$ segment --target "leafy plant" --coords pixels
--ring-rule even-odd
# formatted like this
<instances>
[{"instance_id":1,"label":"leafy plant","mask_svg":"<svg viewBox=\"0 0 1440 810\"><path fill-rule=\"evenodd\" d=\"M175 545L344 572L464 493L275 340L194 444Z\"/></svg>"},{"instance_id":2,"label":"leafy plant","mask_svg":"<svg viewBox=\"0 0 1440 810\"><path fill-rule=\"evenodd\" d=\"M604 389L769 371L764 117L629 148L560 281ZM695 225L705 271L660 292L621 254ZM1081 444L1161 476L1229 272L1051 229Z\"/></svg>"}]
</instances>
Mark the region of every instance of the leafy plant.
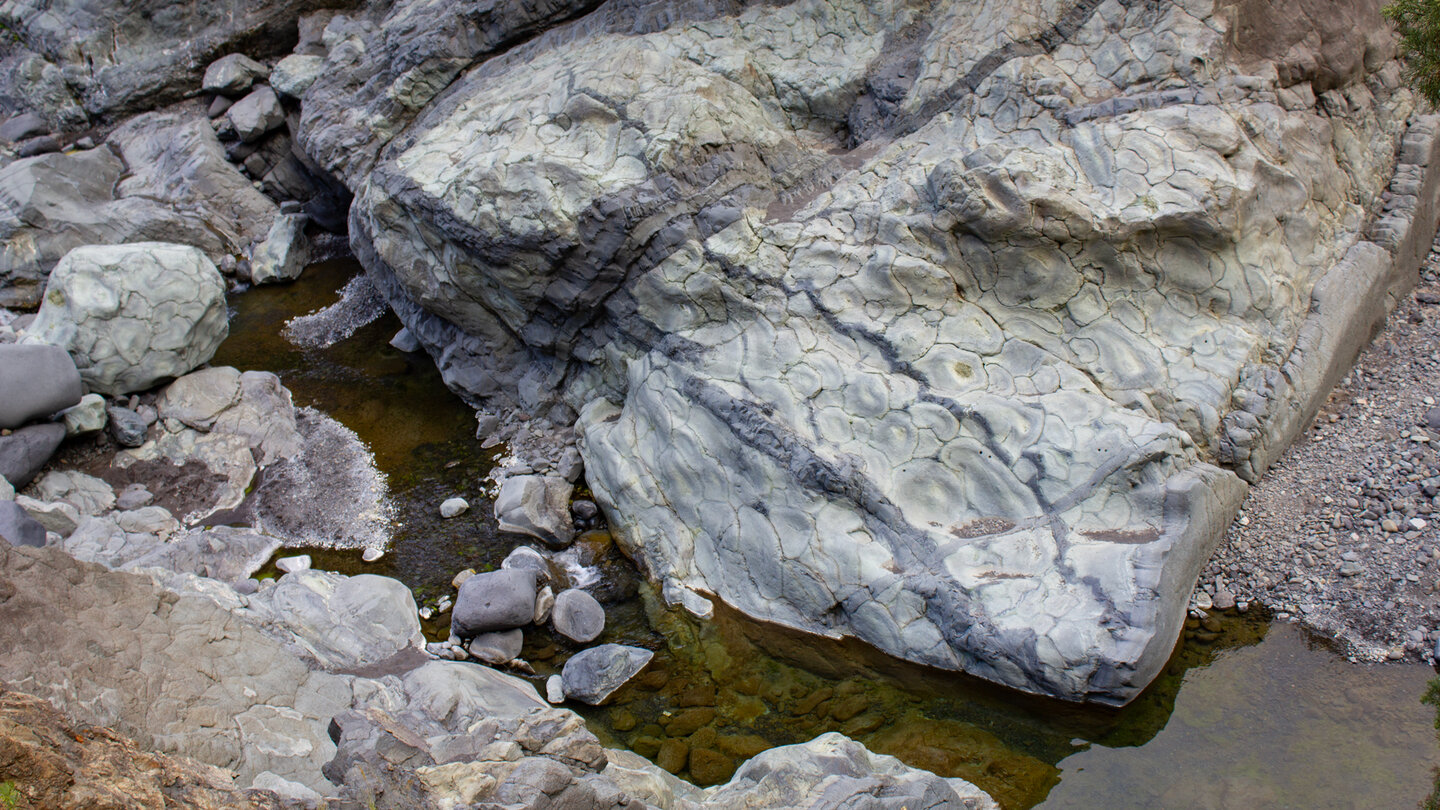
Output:
<instances>
[{"instance_id":1,"label":"leafy plant","mask_svg":"<svg viewBox=\"0 0 1440 810\"><path fill-rule=\"evenodd\" d=\"M7 810L15 810L19 803L21 798L21 794L12 782L7 781L0 784L0 802L2 802Z\"/></svg>"},{"instance_id":2,"label":"leafy plant","mask_svg":"<svg viewBox=\"0 0 1440 810\"><path fill-rule=\"evenodd\" d=\"M1433 105L1440 106L1440 0L1396 0L1383 10L1385 17L1394 23L1400 36L1400 51L1407 64L1407 71L1411 85Z\"/></svg>"}]
</instances>

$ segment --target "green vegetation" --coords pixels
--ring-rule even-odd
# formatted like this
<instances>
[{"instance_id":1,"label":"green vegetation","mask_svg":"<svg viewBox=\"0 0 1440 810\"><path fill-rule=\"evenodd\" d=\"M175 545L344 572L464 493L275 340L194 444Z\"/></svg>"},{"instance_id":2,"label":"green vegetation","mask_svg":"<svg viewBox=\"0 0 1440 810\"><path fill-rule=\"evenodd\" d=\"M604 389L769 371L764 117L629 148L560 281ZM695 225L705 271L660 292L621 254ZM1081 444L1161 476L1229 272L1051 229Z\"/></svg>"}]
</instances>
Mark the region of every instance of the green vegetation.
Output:
<instances>
[{"instance_id":1,"label":"green vegetation","mask_svg":"<svg viewBox=\"0 0 1440 810\"><path fill-rule=\"evenodd\" d=\"M1395 24L1400 36L1400 52L1406 61L1411 85L1433 105L1440 106L1440 0L1396 0L1384 9L1385 16Z\"/></svg>"},{"instance_id":2,"label":"green vegetation","mask_svg":"<svg viewBox=\"0 0 1440 810\"><path fill-rule=\"evenodd\" d=\"M14 810L19 804L22 797L19 791L12 782L7 781L0 784L0 802L2 802L7 810Z\"/></svg>"},{"instance_id":3,"label":"green vegetation","mask_svg":"<svg viewBox=\"0 0 1440 810\"><path fill-rule=\"evenodd\" d=\"M1436 707L1437 713L1435 724L1437 731L1437 736L1440 736L1440 676L1429 681L1426 692L1420 702ZM1435 783L1431 793L1422 805L1422 810L1440 810L1440 769L1437 769L1435 775Z\"/></svg>"}]
</instances>

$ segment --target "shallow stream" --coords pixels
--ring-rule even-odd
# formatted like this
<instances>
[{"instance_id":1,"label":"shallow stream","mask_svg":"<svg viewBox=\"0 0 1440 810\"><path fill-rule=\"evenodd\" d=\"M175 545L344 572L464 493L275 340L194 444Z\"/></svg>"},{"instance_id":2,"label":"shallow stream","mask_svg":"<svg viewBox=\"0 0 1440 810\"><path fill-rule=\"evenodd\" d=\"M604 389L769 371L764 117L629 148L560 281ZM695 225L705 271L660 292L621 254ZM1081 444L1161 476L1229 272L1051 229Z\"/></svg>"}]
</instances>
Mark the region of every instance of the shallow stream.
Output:
<instances>
[{"instance_id":1,"label":"shallow stream","mask_svg":"<svg viewBox=\"0 0 1440 810\"><path fill-rule=\"evenodd\" d=\"M1425 800L1440 762L1432 709L1419 703L1432 670L1422 665L1354 666L1292 625L1230 613L1204 627L1192 620L1164 675L1124 710L1085 707L1028 697L962 676L921 670L845 644L819 643L724 612L704 627L660 608L649 588L635 579L604 532L585 535L573 557L605 574L597 593L606 604L610 622L600 642L634 643L657 651L651 667L604 708L576 707L606 744L634 749L703 784L726 780L737 762L770 746L804 741L836 729L916 766L973 781L1011 808L1411 808ZM330 304L359 266L342 260L311 267L299 283L233 294L231 334L214 363L276 372L301 405L315 406L347 425L370 445L396 503L395 543L379 562L363 563L357 551L306 549L320 569L393 576L410 585L422 605L447 594L456 571L495 568L518 540L498 534L481 483L502 448L483 450L475 439L472 411L445 389L427 356L401 353L387 344L400 325L389 313L327 349L299 349L281 335L286 320ZM532 627L523 656L543 678L579 648ZM437 516L440 502L457 494L470 501L471 511L448 521ZM446 636L444 615L425 625L432 639Z\"/></svg>"}]
</instances>

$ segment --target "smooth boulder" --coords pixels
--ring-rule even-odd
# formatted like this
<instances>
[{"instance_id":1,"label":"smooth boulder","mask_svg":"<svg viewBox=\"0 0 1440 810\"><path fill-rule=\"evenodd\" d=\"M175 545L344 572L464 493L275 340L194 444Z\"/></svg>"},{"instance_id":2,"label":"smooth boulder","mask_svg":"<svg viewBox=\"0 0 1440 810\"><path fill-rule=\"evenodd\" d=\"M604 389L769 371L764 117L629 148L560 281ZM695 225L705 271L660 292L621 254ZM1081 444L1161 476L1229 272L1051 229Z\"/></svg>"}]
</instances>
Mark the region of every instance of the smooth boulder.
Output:
<instances>
[{"instance_id":1,"label":"smooth boulder","mask_svg":"<svg viewBox=\"0 0 1440 810\"><path fill-rule=\"evenodd\" d=\"M0 428L15 428L35 419L47 416L78 404L84 392L80 375L68 352L61 348L47 345L0 344Z\"/></svg>"},{"instance_id":2,"label":"smooth boulder","mask_svg":"<svg viewBox=\"0 0 1440 810\"><path fill-rule=\"evenodd\" d=\"M325 61L323 57L310 55L292 54L280 60L270 73L269 82L276 92L286 97L298 99L313 84L323 71Z\"/></svg>"},{"instance_id":3,"label":"smooth boulder","mask_svg":"<svg viewBox=\"0 0 1440 810\"><path fill-rule=\"evenodd\" d=\"M563 478L552 476L527 475L509 478L504 481L494 503L495 514L501 531L517 533L537 538L551 546L564 547L573 542L575 534L568 503L574 486Z\"/></svg>"},{"instance_id":4,"label":"smooth boulder","mask_svg":"<svg viewBox=\"0 0 1440 810\"><path fill-rule=\"evenodd\" d=\"M551 614L551 620L554 627L560 634L576 642L587 643L600 636L604 630L606 622L606 616L603 608L597 600L587 592L579 589L568 589L555 596Z\"/></svg>"},{"instance_id":5,"label":"smooth boulder","mask_svg":"<svg viewBox=\"0 0 1440 810\"><path fill-rule=\"evenodd\" d=\"M504 664L518 657L522 651L524 638L522 629L516 628L508 631L498 631L482 633L472 638L466 648L470 655L484 663L495 665Z\"/></svg>"},{"instance_id":6,"label":"smooth boulder","mask_svg":"<svg viewBox=\"0 0 1440 810\"><path fill-rule=\"evenodd\" d=\"M452 633L464 640L486 631L507 630L528 625L533 618L536 596L536 575L533 571L513 569L479 573L467 579L461 584L452 613Z\"/></svg>"},{"instance_id":7,"label":"smooth boulder","mask_svg":"<svg viewBox=\"0 0 1440 810\"><path fill-rule=\"evenodd\" d=\"M107 423L106 403L103 397L97 394L86 394L79 403L65 410L61 416L67 431L67 435L78 436L96 433L104 429Z\"/></svg>"},{"instance_id":8,"label":"smooth boulder","mask_svg":"<svg viewBox=\"0 0 1440 810\"><path fill-rule=\"evenodd\" d=\"M23 489L45 465L64 440L66 433L64 425L59 423L46 423L19 428L7 436L0 436L0 473L15 489Z\"/></svg>"},{"instance_id":9,"label":"smooth boulder","mask_svg":"<svg viewBox=\"0 0 1440 810\"><path fill-rule=\"evenodd\" d=\"M67 254L54 268L38 316L23 341L57 346L69 351L84 383L93 392L116 395L147 389L166 379L181 376L209 360L229 332L224 282L214 264L198 248L166 243L137 243L124 245L80 247Z\"/></svg>"},{"instance_id":10,"label":"smooth boulder","mask_svg":"<svg viewBox=\"0 0 1440 810\"><path fill-rule=\"evenodd\" d=\"M12 545L38 547L44 546L46 541L46 529L30 516L24 509L11 500L0 500L0 537Z\"/></svg>"},{"instance_id":11,"label":"smooth boulder","mask_svg":"<svg viewBox=\"0 0 1440 810\"><path fill-rule=\"evenodd\" d=\"M593 705L600 705L617 690L643 670L653 657L653 652L642 648L616 644L606 644L584 650L571 657L563 666L561 674L564 695Z\"/></svg>"}]
</instances>

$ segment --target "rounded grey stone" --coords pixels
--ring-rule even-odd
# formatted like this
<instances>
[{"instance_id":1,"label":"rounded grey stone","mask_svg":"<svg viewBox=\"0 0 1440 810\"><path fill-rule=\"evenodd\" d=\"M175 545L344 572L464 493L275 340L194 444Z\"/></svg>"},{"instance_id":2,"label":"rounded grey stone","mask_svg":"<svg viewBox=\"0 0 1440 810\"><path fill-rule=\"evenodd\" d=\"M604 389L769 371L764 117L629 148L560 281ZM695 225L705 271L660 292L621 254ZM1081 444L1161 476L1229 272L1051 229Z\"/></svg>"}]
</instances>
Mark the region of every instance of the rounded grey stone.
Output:
<instances>
[{"instance_id":1,"label":"rounded grey stone","mask_svg":"<svg viewBox=\"0 0 1440 810\"><path fill-rule=\"evenodd\" d=\"M604 631L606 620L604 609L595 598L585 591L577 589L568 589L557 595L551 614L551 620L556 631L572 640L583 643L592 641Z\"/></svg>"},{"instance_id":2,"label":"rounded grey stone","mask_svg":"<svg viewBox=\"0 0 1440 810\"><path fill-rule=\"evenodd\" d=\"M474 637L466 647L470 655L487 664L504 664L518 657L523 647L523 631L518 628L505 631L497 631L482 633Z\"/></svg>"},{"instance_id":3,"label":"rounded grey stone","mask_svg":"<svg viewBox=\"0 0 1440 810\"><path fill-rule=\"evenodd\" d=\"M123 447L138 447L145 443L148 426L144 418L129 408L111 407L107 409L109 434Z\"/></svg>"},{"instance_id":4,"label":"rounded grey stone","mask_svg":"<svg viewBox=\"0 0 1440 810\"><path fill-rule=\"evenodd\" d=\"M38 418L45 417L78 404L84 393L80 375L68 352L58 346L0 344L0 428L16 428Z\"/></svg>"},{"instance_id":5,"label":"rounded grey stone","mask_svg":"<svg viewBox=\"0 0 1440 810\"><path fill-rule=\"evenodd\" d=\"M514 629L530 623L533 617L536 594L536 577L534 571L510 569L476 574L461 583L452 615L452 632L462 638L470 638L485 631Z\"/></svg>"}]
</instances>

